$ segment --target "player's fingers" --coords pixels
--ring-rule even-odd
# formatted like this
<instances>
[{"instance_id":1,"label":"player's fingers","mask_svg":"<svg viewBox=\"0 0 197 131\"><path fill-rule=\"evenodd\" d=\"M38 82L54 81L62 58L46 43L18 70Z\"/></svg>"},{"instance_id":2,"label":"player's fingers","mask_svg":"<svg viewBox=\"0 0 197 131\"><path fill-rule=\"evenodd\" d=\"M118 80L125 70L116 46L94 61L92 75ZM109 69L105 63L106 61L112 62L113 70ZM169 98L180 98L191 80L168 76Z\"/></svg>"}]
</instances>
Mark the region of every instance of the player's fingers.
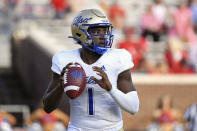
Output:
<instances>
[{"instance_id":1,"label":"player's fingers","mask_svg":"<svg viewBox=\"0 0 197 131\"><path fill-rule=\"evenodd\" d=\"M93 71L99 72L99 73L103 75L101 76L106 76L106 73L100 68L96 66L94 66L93 69Z\"/></svg>"},{"instance_id":2,"label":"player's fingers","mask_svg":"<svg viewBox=\"0 0 197 131\"><path fill-rule=\"evenodd\" d=\"M64 72L65 74L66 69L70 67L70 65L73 65L75 63L71 62L69 63L62 69L61 76L63 76Z\"/></svg>"},{"instance_id":3,"label":"player's fingers","mask_svg":"<svg viewBox=\"0 0 197 131\"><path fill-rule=\"evenodd\" d=\"M92 79L94 81L98 84L101 82L93 76L91 76L90 79Z\"/></svg>"},{"instance_id":4,"label":"player's fingers","mask_svg":"<svg viewBox=\"0 0 197 131\"><path fill-rule=\"evenodd\" d=\"M62 69L64 70L70 67L70 65L71 65L75 64L72 62L70 63L69 63Z\"/></svg>"},{"instance_id":5,"label":"player's fingers","mask_svg":"<svg viewBox=\"0 0 197 131\"><path fill-rule=\"evenodd\" d=\"M106 80L104 81L108 80L108 77L106 73L100 68L96 66L95 67L94 65L93 70L97 72L97 75L101 76L103 80Z\"/></svg>"},{"instance_id":6,"label":"player's fingers","mask_svg":"<svg viewBox=\"0 0 197 131\"><path fill-rule=\"evenodd\" d=\"M99 72L95 73L100 76L101 76L103 75Z\"/></svg>"},{"instance_id":7,"label":"player's fingers","mask_svg":"<svg viewBox=\"0 0 197 131\"><path fill-rule=\"evenodd\" d=\"M100 67L94 66L92 67L94 71L103 72L104 72Z\"/></svg>"},{"instance_id":8,"label":"player's fingers","mask_svg":"<svg viewBox=\"0 0 197 131\"><path fill-rule=\"evenodd\" d=\"M106 77L106 75L102 73L99 72L95 73L103 78L101 79L105 79Z\"/></svg>"},{"instance_id":9,"label":"player's fingers","mask_svg":"<svg viewBox=\"0 0 197 131\"><path fill-rule=\"evenodd\" d=\"M67 64L66 67L67 68L71 67L70 66L70 65L74 65L74 62L71 62Z\"/></svg>"}]
</instances>

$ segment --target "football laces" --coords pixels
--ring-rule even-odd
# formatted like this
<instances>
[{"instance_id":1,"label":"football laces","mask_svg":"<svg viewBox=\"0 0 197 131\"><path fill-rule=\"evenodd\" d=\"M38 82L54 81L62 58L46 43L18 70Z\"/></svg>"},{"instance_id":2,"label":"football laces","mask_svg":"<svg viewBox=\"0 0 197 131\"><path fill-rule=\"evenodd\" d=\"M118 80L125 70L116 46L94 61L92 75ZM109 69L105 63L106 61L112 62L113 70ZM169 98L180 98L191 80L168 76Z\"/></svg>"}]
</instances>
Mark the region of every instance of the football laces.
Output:
<instances>
[{"instance_id":1,"label":"football laces","mask_svg":"<svg viewBox=\"0 0 197 131\"><path fill-rule=\"evenodd\" d=\"M64 84L67 84L67 79L68 69L66 69L64 75Z\"/></svg>"}]
</instances>

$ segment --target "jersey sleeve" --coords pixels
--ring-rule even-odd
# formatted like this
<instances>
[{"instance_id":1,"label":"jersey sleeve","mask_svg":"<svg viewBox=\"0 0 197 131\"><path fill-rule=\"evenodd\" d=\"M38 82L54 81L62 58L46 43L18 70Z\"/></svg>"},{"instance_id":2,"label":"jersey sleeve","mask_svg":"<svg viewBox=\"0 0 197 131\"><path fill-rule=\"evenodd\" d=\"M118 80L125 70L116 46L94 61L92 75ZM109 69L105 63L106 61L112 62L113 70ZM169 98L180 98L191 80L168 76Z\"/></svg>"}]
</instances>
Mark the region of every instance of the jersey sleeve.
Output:
<instances>
[{"instance_id":1,"label":"jersey sleeve","mask_svg":"<svg viewBox=\"0 0 197 131\"><path fill-rule=\"evenodd\" d=\"M61 74L61 70L60 63L58 59L58 55L56 53L52 58L52 63L51 70L56 73L59 74Z\"/></svg>"},{"instance_id":2,"label":"jersey sleeve","mask_svg":"<svg viewBox=\"0 0 197 131\"><path fill-rule=\"evenodd\" d=\"M134 64L133 61L132 56L129 52L124 49L123 48L119 54L119 58L118 65L119 65L117 70L118 74L124 71L132 68L133 66L134 68Z\"/></svg>"}]
</instances>

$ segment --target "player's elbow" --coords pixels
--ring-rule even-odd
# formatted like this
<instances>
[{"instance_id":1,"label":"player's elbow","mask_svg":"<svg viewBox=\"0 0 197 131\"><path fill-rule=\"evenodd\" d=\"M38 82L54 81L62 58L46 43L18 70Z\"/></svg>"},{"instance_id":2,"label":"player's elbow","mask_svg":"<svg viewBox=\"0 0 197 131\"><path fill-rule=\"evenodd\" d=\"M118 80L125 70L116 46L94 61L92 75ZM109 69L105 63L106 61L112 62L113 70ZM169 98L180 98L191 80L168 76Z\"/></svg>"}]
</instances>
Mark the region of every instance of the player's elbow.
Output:
<instances>
[{"instance_id":1,"label":"player's elbow","mask_svg":"<svg viewBox=\"0 0 197 131\"><path fill-rule=\"evenodd\" d=\"M43 108L46 113L50 113L57 108L55 105L51 105L48 101L47 103L45 99L43 99Z\"/></svg>"},{"instance_id":2,"label":"player's elbow","mask_svg":"<svg viewBox=\"0 0 197 131\"><path fill-rule=\"evenodd\" d=\"M134 102L136 103L132 103L132 105L131 105L129 110L127 110L130 114L135 115L139 110L139 101Z\"/></svg>"},{"instance_id":3,"label":"player's elbow","mask_svg":"<svg viewBox=\"0 0 197 131\"><path fill-rule=\"evenodd\" d=\"M128 112L134 115L135 114L139 111L139 103L140 105L139 99L137 93L138 92L135 92L128 94L132 96L131 99L133 99L129 102L128 106L129 104L129 108L130 107Z\"/></svg>"},{"instance_id":4,"label":"player's elbow","mask_svg":"<svg viewBox=\"0 0 197 131\"><path fill-rule=\"evenodd\" d=\"M138 105L132 109L132 110L131 114L134 115L139 111L139 102Z\"/></svg>"},{"instance_id":5,"label":"player's elbow","mask_svg":"<svg viewBox=\"0 0 197 131\"><path fill-rule=\"evenodd\" d=\"M55 108L50 107L48 106L44 106L44 108L43 108L46 113L51 113Z\"/></svg>"},{"instance_id":6,"label":"player's elbow","mask_svg":"<svg viewBox=\"0 0 197 131\"><path fill-rule=\"evenodd\" d=\"M55 109L49 108L44 108L44 110L46 113L50 113Z\"/></svg>"}]
</instances>

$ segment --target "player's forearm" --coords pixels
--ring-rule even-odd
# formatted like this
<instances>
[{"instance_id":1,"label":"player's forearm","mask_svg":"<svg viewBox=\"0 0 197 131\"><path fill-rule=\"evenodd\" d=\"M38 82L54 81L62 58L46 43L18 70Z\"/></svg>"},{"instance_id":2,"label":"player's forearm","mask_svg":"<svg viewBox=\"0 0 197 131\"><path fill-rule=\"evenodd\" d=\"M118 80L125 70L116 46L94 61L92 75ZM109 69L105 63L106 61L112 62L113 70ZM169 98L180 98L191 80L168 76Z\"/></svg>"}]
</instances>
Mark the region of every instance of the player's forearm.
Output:
<instances>
[{"instance_id":1,"label":"player's forearm","mask_svg":"<svg viewBox=\"0 0 197 131\"><path fill-rule=\"evenodd\" d=\"M109 92L110 94L114 99L120 106L121 108L130 113L133 114L137 113L139 109L139 101L138 96L136 91L132 91L126 94L125 94L119 90L118 89L114 89L112 88Z\"/></svg>"},{"instance_id":2,"label":"player's forearm","mask_svg":"<svg viewBox=\"0 0 197 131\"><path fill-rule=\"evenodd\" d=\"M63 90L63 89L60 85L60 83L50 83L48 88L45 93L43 97L44 110L48 113L52 112L53 110L57 108L58 104L59 104L64 91Z\"/></svg>"}]
</instances>

